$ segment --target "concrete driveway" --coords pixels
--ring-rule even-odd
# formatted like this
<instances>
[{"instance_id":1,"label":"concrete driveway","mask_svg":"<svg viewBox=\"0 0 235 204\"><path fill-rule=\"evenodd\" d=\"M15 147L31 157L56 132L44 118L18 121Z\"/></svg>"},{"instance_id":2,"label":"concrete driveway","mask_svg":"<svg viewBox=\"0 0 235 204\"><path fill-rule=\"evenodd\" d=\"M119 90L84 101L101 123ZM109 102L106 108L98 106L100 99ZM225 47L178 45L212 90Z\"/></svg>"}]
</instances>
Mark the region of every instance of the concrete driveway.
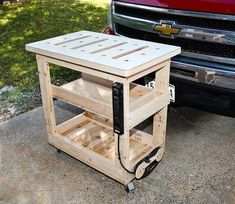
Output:
<instances>
[{"instance_id":1,"label":"concrete driveway","mask_svg":"<svg viewBox=\"0 0 235 204\"><path fill-rule=\"evenodd\" d=\"M42 108L41 107L0 124L0 203L76 203L188 203L231 203L235 204L235 119L215 115L187 108L180 108L169 112L167 129L166 152L162 161L150 176L143 180L138 181L134 181L136 189L134 193L127 194L124 190L123 186L91 168L69 156L64 153L58 154L53 147L47 144L43 120ZM80 110L61 103L57 103L56 111L60 122L75 115Z\"/></svg>"}]
</instances>

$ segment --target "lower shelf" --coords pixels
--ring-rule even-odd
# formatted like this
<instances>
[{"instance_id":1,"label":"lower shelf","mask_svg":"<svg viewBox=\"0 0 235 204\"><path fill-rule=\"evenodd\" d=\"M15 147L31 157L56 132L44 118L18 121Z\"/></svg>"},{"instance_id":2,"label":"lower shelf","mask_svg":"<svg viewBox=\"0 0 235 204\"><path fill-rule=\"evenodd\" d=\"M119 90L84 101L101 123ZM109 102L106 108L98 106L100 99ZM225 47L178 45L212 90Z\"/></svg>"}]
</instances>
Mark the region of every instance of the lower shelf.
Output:
<instances>
[{"instance_id":1,"label":"lower shelf","mask_svg":"<svg viewBox=\"0 0 235 204\"><path fill-rule=\"evenodd\" d=\"M89 114L85 113L58 126L57 127L57 132L62 136L70 140L70 142L74 143L82 147L90 150L104 157L109 160L115 160L115 141L111 123L107 120L100 117L94 114ZM151 138L152 136L144 132L137 130L133 129L130 131L130 135L129 160L131 165L133 165L139 161L142 157L152 149L151 142Z\"/></svg>"}]
</instances>

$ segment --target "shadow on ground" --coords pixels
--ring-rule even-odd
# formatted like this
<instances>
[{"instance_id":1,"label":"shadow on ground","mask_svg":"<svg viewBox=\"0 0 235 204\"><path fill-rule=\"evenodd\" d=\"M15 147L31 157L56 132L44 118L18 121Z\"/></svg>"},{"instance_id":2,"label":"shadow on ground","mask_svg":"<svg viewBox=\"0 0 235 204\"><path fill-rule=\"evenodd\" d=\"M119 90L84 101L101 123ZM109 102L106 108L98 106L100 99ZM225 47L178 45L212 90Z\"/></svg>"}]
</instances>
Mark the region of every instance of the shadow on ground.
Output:
<instances>
[{"instance_id":1,"label":"shadow on ground","mask_svg":"<svg viewBox=\"0 0 235 204\"><path fill-rule=\"evenodd\" d=\"M64 153L58 154L53 147L47 144L46 135L43 123L43 116L41 107L0 124L0 203L95 203L198 203L235 203L235 119L202 112L187 108L170 109L168 120L166 146L166 152L162 161L150 176L143 180L138 181L134 181L136 189L134 193L128 194L125 192L123 186L116 182ZM59 123L79 113L79 109L57 102L56 110ZM151 131L151 126L146 129Z\"/></svg>"}]
</instances>

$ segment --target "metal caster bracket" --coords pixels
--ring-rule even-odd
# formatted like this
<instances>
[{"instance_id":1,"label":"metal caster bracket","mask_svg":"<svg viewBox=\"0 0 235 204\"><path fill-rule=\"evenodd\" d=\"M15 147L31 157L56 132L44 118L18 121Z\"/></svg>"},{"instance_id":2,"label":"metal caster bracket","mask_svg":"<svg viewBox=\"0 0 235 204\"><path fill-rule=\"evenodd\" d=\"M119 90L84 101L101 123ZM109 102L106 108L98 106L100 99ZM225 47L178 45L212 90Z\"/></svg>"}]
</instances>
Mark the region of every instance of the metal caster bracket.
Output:
<instances>
[{"instance_id":1,"label":"metal caster bracket","mask_svg":"<svg viewBox=\"0 0 235 204\"><path fill-rule=\"evenodd\" d=\"M61 151L61 150L57 148L56 149L57 153L59 153L60 155Z\"/></svg>"},{"instance_id":2,"label":"metal caster bracket","mask_svg":"<svg viewBox=\"0 0 235 204\"><path fill-rule=\"evenodd\" d=\"M131 182L129 182L125 187L125 191L128 193L133 192L135 188L133 183Z\"/></svg>"}]
</instances>

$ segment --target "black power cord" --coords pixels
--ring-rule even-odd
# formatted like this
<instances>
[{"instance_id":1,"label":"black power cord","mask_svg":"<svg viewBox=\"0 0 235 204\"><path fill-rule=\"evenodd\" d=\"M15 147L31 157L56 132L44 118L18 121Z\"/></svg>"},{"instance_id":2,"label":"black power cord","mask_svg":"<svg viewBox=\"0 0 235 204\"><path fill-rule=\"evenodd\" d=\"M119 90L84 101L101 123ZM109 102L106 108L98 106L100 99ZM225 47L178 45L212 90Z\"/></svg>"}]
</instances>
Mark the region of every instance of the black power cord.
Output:
<instances>
[{"instance_id":1,"label":"black power cord","mask_svg":"<svg viewBox=\"0 0 235 204\"><path fill-rule=\"evenodd\" d=\"M130 171L123 165L120 154L120 135L118 135L118 157L121 165L123 169L127 171L127 172L131 174L135 174L135 171L133 172Z\"/></svg>"}]
</instances>

